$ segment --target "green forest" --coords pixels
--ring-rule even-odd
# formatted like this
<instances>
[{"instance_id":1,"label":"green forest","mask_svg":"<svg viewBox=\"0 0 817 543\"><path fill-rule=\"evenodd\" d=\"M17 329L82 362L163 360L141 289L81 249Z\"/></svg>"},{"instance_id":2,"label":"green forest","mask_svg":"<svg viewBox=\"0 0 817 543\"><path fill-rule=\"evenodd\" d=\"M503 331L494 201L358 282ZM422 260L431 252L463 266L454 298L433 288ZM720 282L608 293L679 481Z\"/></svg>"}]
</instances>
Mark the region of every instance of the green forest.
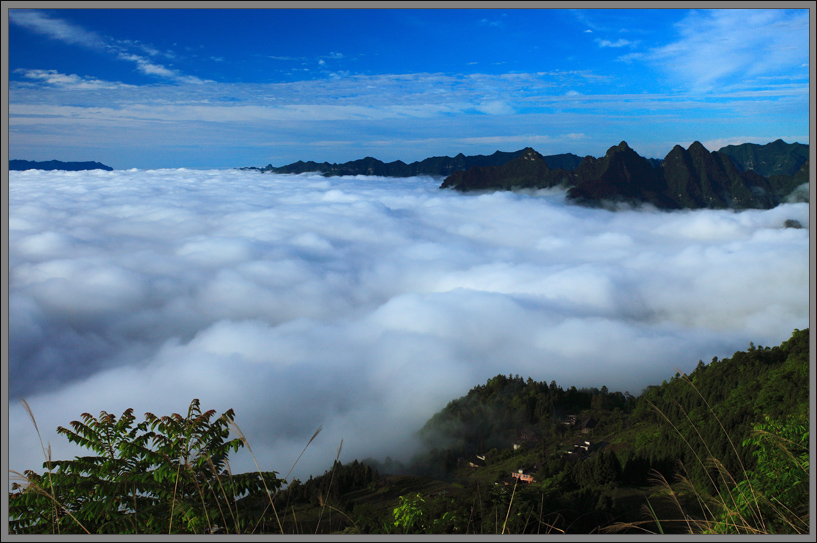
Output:
<instances>
[{"instance_id":1,"label":"green forest","mask_svg":"<svg viewBox=\"0 0 817 543\"><path fill-rule=\"evenodd\" d=\"M251 447L229 411L219 416L193 401L187 415L156 416L149 413L138 424L131 409L119 417L103 412L98 418L88 414L57 432L90 451L87 456L61 461L46 458L42 473L19 473L9 495L9 529L11 533L81 534L85 533L450 534L640 533L655 534L809 534L809 441L810 414L809 329L794 331L790 339L775 347L754 346L721 360L701 361L689 376L679 373L634 395L602 388L568 388L515 375L497 375L445 406L418 433L426 448L408 462L367 458L344 464L329 458L326 473L301 481L279 472L230 473L229 452Z\"/></svg>"}]
</instances>

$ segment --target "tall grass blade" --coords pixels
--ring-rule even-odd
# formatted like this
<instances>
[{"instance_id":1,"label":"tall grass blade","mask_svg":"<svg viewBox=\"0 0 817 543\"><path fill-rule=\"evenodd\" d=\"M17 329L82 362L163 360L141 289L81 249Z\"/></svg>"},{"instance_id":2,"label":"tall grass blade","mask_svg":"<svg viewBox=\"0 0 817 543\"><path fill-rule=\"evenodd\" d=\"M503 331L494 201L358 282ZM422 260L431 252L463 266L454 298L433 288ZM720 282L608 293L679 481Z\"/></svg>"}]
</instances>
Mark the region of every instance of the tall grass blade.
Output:
<instances>
[{"instance_id":1,"label":"tall grass blade","mask_svg":"<svg viewBox=\"0 0 817 543\"><path fill-rule=\"evenodd\" d=\"M765 524L752 483L746 471L746 469L729 433L726 430L707 400L685 373L679 372L684 380L692 387L705 404L712 415L718 423L721 429L726 437L739 464L743 473L744 480L746 480L753 495L754 501L757 505L757 517L762 526L762 530L765 531Z\"/></svg>"},{"instance_id":2,"label":"tall grass blade","mask_svg":"<svg viewBox=\"0 0 817 543\"><path fill-rule=\"evenodd\" d=\"M237 434L249 451L253 459L257 469L257 471L266 491L268 497L281 533L282 535L284 532L283 527L279 518L273 502L273 497L269 490L259 466L256 458L252 451L248 441L238 425L233 421L228 419L229 423Z\"/></svg>"},{"instance_id":3,"label":"tall grass blade","mask_svg":"<svg viewBox=\"0 0 817 543\"><path fill-rule=\"evenodd\" d=\"M646 502L653 519L657 527L657 529L660 534L664 534L662 526L658 517L655 512L648 498L646 498Z\"/></svg>"},{"instance_id":4,"label":"tall grass blade","mask_svg":"<svg viewBox=\"0 0 817 543\"><path fill-rule=\"evenodd\" d=\"M331 473L329 488L328 486L326 501L329 501L333 481L336 468L338 462L339 456L341 452L343 443L343 439L341 439L339 447L337 452L335 461L333 464L332 475ZM323 512L326 506L326 502L324 502L321 509L316 527L315 533L317 534L320 525ZM330 524L330 530L331 528L331 522Z\"/></svg>"},{"instance_id":5,"label":"tall grass blade","mask_svg":"<svg viewBox=\"0 0 817 543\"><path fill-rule=\"evenodd\" d=\"M507 522L512 506L515 494L516 489L519 479L517 478L515 484L514 482L514 487L511 498L506 515L505 519L503 523L502 534L506 533L505 532Z\"/></svg>"}]
</instances>

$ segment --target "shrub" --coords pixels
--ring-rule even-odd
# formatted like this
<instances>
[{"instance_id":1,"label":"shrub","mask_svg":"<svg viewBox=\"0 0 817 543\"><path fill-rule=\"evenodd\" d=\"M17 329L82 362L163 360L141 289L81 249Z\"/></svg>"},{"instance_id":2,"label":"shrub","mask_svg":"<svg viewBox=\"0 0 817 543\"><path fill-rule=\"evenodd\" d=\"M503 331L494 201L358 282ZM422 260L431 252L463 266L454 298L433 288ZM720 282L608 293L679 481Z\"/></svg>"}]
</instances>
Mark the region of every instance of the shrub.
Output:
<instances>
[{"instance_id":1,"label":"shrub","mask_svg":"<svg viewBox=\"0 0 817 543\"><path fill-rule=\"evenodd\" d=\"M11 533L104 533L108 534L245 532L254 529L260 519L257 503L260 496L271 502L270 491L279 489L281 482L273 472L231 475L227 456L247 443L243 436L229 440L230 425L234 425L234 413L231 409L214 420L215 411L201 412L198 399L191 401L186 418L178 414L159 417L147 412L143 422L136 424L132 409L127 409L120 418L103 411L98 418L86 413L69 428L59 427L57 431L73 443L92 451L92 455L52 462L46 452L45 473L39 474L29 470L19 476L23 483L14 483L9 498L9 529Z\"/></svg>"}]
</instances>

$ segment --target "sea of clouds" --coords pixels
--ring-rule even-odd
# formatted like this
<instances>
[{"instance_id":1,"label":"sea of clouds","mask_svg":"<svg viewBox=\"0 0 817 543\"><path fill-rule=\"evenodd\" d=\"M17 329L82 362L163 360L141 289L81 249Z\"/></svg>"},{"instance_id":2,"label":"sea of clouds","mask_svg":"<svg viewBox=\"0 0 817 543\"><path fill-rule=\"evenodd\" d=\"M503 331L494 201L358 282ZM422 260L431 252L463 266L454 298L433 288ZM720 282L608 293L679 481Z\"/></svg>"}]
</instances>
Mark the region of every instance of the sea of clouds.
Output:
<instances>
[{"instance_id":1,"label":"sea of clouds","mask_svg":"<svg viewBox=\"0 0 817 543\"><path fill-rule=\"evenodd\" d=\"M232 407L262 469L286 474L318 426L323 428L293 471L301 480L330 468L342 439L341 462L368 457L406 459L416 448L411 434L451 400L500 373L556 382L563 387L602 387L635 394L715 356L724 357L754 344L774 346L809 324L809 204L785 204L771 210L660 212L651 209L607 211L566 204L564 191L468 194L438 189L440 179L269 175L253 171L177 169L75 172L9 172L9 468L42 470L42 450L34 427L18 398L26 398L55 460L82 454L54 431L87 413L135 411L137 415L185 413L193 397L220 413ZM233 471L255 470L250 454L243 450L232 459ZM786 219L798 220L804 228L783 228Z\"/></svg>"}]
</instances>

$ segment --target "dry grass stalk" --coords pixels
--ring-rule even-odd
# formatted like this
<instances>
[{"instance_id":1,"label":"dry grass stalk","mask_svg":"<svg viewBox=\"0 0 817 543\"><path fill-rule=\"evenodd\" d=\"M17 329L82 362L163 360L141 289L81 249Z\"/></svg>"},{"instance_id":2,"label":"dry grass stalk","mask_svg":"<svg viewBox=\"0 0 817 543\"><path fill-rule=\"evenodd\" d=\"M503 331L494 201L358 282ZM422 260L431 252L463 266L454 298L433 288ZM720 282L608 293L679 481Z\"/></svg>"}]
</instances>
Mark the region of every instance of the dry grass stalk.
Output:
<instances>
[{"instance_id":1,"label":"dry grass stalk","mask_svg":"<svg viewBox=\"0 0 817 543\"><path fill-rule=\"evenodd\" d=\"M303 454L308 447L311 443L317 436L322 430L322 424L314 433L301 452L295 461L287 474L284 478L284 482L288 480L289 476L292 472ZM277 495L277 490L276 493Z\"/></svg>"},{"instance_id":2,"label":"dry grass stalk","mask_svg":"<svg viewBox=\"0 0 817 543\"><path fill-rule=\"evenodd\" d=\"M175 499L176 494L178 485L179 475L183 457L180 455L174 487L174 491L172 496L171 505L171 509L169 527L168 534L172 533L173 513L174 513Z\"/></svg>"},{"instance_id":3,"label":"dry grass stalk","mask_svg":"<svg viewBox=\"0 0 817 543\"><path fill-rule=\"evenodd\" d=\"M746 480L752 494L754 503L757 504L757 518L761 524L763 530L766 531L765 523L760 510L759 501L750 478L749 478L740 456L730 436L706 399L685 373L679 372L684 380L692 387L707 407L709 411L718 423L722 431L727 438L743 473L744 480Z\"/></svg>"},{"instance_id":4,"label":"dry grass stalk","mask_svg":"<svg viewBox=\"0 0 817 543\"><path fill-rule=\"evenodd\" d=\"M221 482L221 476L218 472L215 465L209 455L207 457L207 465L210 466L210 471L212 471L218 484L222 496L224 496L224 504L226 505L235 526L236 533L242 533L234 514L233 513L233 509L230 505L230 500L227 496L227 492L224 488L224 486ZM226 527L227 524L227 520L224 516L224 509L221 508L221 502L219 502L216 490L211 484L210 489L213 493L213 497L215 498L219 513L221 514L221 520Z\"/></svg>"},{"instance_id":5,"label":"dry grass stalk","mask_svg":"<svg viewBox=\"0 0 817 543\"><path fill-rule=\"evenodd\" d=\"M337 452L335 461L333 465L332 473L330 477L330 482L329 486L327 490L327 501L329 499L335 471L339 456L341 452L343 443L343 439L341 439L339 447ZM325 507L326 507L326 503L324 503L321 509L316 527L315 533L317 534ZM330 523L330 529L331 527L331 521Z\"/></svg>"},{"instance_id":6,"label":"dry grass stalk","mask_svg":"<svg viewBox=\"0 0 817 543\"><path fill-rule=\"evenodd\" d=\"M288 479L304 452L322 430L322 425L319 426L294 462L286 476L284 477L283 481L289 483ZM266 509L265 509L252 531L251 533L254 533L263 518L264 513L266 513ZM281 488L280 485L273 495L270 501L270 505L274 508L272 501L277 495ZM235 424L229 421L239 433L245 443L246 443L246 439ZM281 525L280 520L279 521L279 528ZM281 526L281 531L283 534L283 529ZM277 520L277 513L276 518Z\"/></svg>"},{"instance_id":7,"label":"dry grass stalk","mask_svg":"<svg viewBox=\"0 0 817 543\"><path fill-rule=\"evenodd\" d=\"M236 527L236 533L240 533L240 527L230 504L230 501L222 484L220 475L217 470L212 460L208 454L207 462L215 476L217 482L224 497L225 503ZM223 510L216 494L215 490L211 487L222 518L222 522L226 525L226 519L224 516Z\"/></svg>"},{"instance_id":8,"label":"dry grass stalk","mask_svg":"<svg viewBox=\"0 0 817 543\"><path fill-rule=\"evenodd\" d=\"M253 459L260 477L265 488L271 506L275 515L276 520L278 523L281 534L284 533L282 524L277 514L273 501L273 497L267 486L266 482L261 471L256 458L253 453L248 441L238 426L234 421L227 419L229 423L242 441L249 451Z\"/></svg>"},{"instance_id":9,"label":"dry grass stalk","mask_svg":"<svg viewBox=\"0 0 817 543\"><path fill-rule=\"evenodd\" d=\"M47 452L43 443L40 431L32 410L25 399L20 398L21 403L31 419L37 433L40 442L44 457L46 462L49 480L49 485L53 492L52 472L51 463L51 447L49 441ZM56 532L59 533L59 524L55 522L58 512L55 505L54 514L52 518L52 533L56 528ZM55 504L58 503L54 497L50 495Z\"/></svg>"},{"instance_id":10,"label":"dry grass stalk","mask_svg":"<svg viewBox=\"0 0 817 543\"><path fill-rule=\"evenodd\" d=\"M209 515L204 498L204 494L199 484L195 473L192 469L189 464L186 464L186 468L193 474L193 481L200 498L201 499L202 509L205 515L205 517L210 531L213 525L209 517Z\"/></svg>"},{"instance_id":11,"label":"dry grass stalk","mask_svg":"<svg viewBox=\"0 0 817 543\"><path fill-rule=\"evenodd\" d=\"M358 534L361 534L361 532L357 525L352 518L351 518L342 511L332 506L327 504L326 506L335 511L339 513L348 519L354 526L354 527Z\"/></svg>"},{"instance_id":12,"label":"dry grass stalk","mask_svg":"<svg viewBox=\"0 0 817 543\"><path fill-rule=\"evenodd\" d=\"M519 479L517 478L514 484L514 486L511 498L504 522L503 521L502 535L503 533L504 535L507 522L512 506L515 494L515 492Z\"/></svg>"},{"instance_id":13,"label":"dry grass stalk","mask_svg":"<svg viewBox=\"0 0 817 543\"><path fill-rule=\"evenodd\" d=\"M88 534L91 534L80 521L66 508L57 500L53 493L52 467L51 466L51 447L49 442L47 449L44 446L37 422L32 410L25 399L20 398L21 403L31 419L37 433L41 446L47 467L49 481L49 485L51 489L50 493L38 485L31 482L31 479L13 470L8 470L17 476L26 483L28 488L32 488L34 491L51 499L54 504L54 512L52 518L52 531L59 533L59 525L56 520L58 516L58 511L61 509L71 518Z\"/></svg>"}]
</instances>

